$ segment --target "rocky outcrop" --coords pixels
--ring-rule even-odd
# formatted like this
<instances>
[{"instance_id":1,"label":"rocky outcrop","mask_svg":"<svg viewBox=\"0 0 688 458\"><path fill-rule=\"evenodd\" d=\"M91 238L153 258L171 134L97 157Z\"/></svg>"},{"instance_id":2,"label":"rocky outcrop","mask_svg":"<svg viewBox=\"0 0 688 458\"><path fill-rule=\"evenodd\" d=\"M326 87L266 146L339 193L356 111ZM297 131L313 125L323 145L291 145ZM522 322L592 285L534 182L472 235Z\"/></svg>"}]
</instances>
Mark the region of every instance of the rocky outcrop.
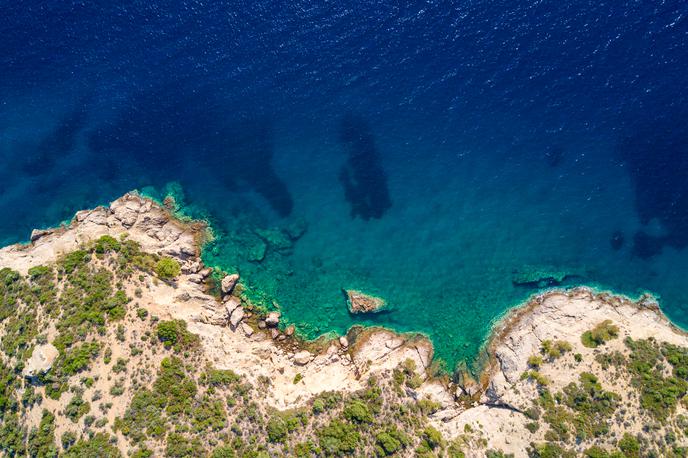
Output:
<instances>
[{"instance_id":1,"label":"rocky outcrop","mask_svg":"<svg viewBox=\"0 0 688 458\"><path fill-rule=\"evenodd\" d=\"M29 378L33 378L49 371L59 354L58 350L53 345L48 343L48 344L39 345L35 347L22 372L25 377Z\"/></svg>"},{"instance_id":2,"label":"rocky outcrop","mask_svg":"<svg viewBox=\"0 0 688 458\"><path fill-rule=\"evenodd\" d=\"M347 298L348 306L350 313L354 314L361 313L371 313L379 311L385 306L385 302L383 299L365 294L359 291L353 290L345 290Z\"/></svg>"}]
</instances>

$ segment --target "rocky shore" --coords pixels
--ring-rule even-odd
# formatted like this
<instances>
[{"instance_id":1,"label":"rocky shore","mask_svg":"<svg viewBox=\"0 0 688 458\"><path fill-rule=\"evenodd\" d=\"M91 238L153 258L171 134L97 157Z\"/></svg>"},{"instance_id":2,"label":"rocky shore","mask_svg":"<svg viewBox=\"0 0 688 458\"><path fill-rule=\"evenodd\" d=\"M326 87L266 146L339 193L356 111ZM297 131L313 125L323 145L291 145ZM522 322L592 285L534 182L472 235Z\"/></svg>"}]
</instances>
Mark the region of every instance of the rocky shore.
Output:
<instances>
[{"instance_id":1,"label":"rocky shore","mask_svg":"<svg viewBox=\"0 0 688 458\"><path fill-rule=\"evenodd\" d=\"M653 434L669 434L686 410L682 403L670 406L670 421L659 420L648 412L634 384L634 374L619 367L610 371L607 359L632 361L634 348L627 341L647 340L688 348L688 337L665 318L657 305L647 297L636 303L610 294L597 294L585 288L544 294L533 298L529 303L508 313L496 326L484 349L487 356L483 373L475 380L463 373L453 379L432 373L432 344L421 335L402 335L380 328L353 328L346 336L303 343L294 334L294 328L281 326L279 311L263 313L254 309L240 293L241 278L234 272L224 276L219 283L220 298L209 294L212 270L198 256L207 231L204 223L178 221L164 208L136 194L127 194L109 206L78 212L69 226L32 232L30 243L0 249L0 268L8 267L26 276L35 267L54 263L66 254L104 236L136 241L144 251L176 260L181 270L172 282L140 276L141 283L123 284L125 294L144 306L147 313L163 320L183 320L189 332L198 335L205 359L219 370L230 370L257 386L266 386L259 395L259 402L278 410L300 408L317 396L330 392L355 392L366 389L371 376L388 380L403 366L414 380L403 388L405 397L432 402L434 407L427 413L430 422L448 440L461 442L464 456L484 456L488 449L518 456L538 456L536 444L550 444L579 454L593 446L613 450L625 434L632 433L655 448L662 445L643 438L646 424L654 425ZM555 436L550 432L557 429L550 408L540 402L545 393L567 392L583 373L595 374L595 385L619 394L613 403L624 408L610 417L604 433L571 439L577 429L575 406L566 406L568 435ZM48 369L58 354L51 344L35 349L23 372L28 378ZM361 306L351 312L373 312L381 306L380 300L349 290L350 306ZM609 320L612 338L592 347L582 336ZM110 420L125 415L126 403L113 400ZM131 335L146 334L142 323L131 321L126 330ZM121 452L128 453L122 431L115 432ZM685 435L674 439L676 444L686 443ZM39 413L32 412L34 425L41 419ZM100 367L102 378L108 377L107 367ZM55 408L66 407L56 402Z\"/></svg>"}]
</instances>

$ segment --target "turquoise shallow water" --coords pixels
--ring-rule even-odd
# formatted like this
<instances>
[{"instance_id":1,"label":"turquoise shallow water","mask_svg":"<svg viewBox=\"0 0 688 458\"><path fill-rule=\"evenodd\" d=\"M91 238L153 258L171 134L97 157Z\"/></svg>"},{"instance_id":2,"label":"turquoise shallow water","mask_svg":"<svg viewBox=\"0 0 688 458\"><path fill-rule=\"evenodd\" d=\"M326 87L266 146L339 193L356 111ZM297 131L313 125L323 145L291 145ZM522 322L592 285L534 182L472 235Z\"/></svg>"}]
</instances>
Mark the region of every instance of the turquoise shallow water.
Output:
<instances>
[{"instance_id":1,"label":"turquoise shallow water","mask_svg":"<svg viewBox=\"0 0 688 458\"><path fill-rule=\"evenodd\" d=\"M495 319L536 292L555 286L590 285L635 297L645 289L657 295L665 312L679 325L688 325L688 128L685 123L688 106L688 7L685 2L535 3L466 1L402 5L374 2L283 3L261 0L177 3L122 1L107 6L98 2L23 3L6 7L0 25L0 240L3 245L27 239L32 228L51 226L70 218L76 210L109 202L133 188L160 195L173 182L184 212L210 221L217 237L203 252L206 263L240 273L253 299L277 307L309 339L330 331L341 333L357 322L426 333L449 368L474 358ZM351 316L341 289L354 288L385 298L390 306L379 315Z\"/></svg>"}]
</instances>

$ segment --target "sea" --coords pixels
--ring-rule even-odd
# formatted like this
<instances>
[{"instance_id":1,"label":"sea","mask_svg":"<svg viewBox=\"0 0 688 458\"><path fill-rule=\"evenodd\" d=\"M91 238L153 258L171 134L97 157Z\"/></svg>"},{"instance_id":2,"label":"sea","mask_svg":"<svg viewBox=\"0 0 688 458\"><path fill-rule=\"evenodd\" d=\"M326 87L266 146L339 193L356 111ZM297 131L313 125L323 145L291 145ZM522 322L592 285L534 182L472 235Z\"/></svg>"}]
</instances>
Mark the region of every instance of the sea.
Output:
<instances>
[{"instance_id":1,"label":"sea","mask_svg":"<svg viewBox=\"0 0 688 458\"><path fill-rule=\"evenodd\" d=\"M282 311L284 323L293 323L301 336L312 339L362 324L426 334L434 343L437 361L449 370L474 363L495 321L513 307L546 290L584 285L637 298L644 293L655 295L665 313L679 326L688 326L688 2L675 0L562 1L289 1L43 1L1 2L0 29L0 245L26 241L33 228L51 227L69 220L77 210L108 203L131 189L158 199L173 196L181 214L209 221L214 237L203 249L204 263L241 275L248 296L258 305ZM344 291L352 289L385 299L386 308L375 314L351 315Z\"/></svg>"}]
</instances>

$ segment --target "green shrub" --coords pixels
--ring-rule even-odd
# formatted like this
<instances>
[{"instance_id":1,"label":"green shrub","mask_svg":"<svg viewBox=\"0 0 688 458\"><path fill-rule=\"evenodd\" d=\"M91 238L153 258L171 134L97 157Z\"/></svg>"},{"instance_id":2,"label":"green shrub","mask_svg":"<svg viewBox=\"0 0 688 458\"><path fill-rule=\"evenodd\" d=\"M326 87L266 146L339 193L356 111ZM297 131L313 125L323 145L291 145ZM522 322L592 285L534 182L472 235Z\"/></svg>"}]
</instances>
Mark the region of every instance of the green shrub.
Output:
<instances>
[{"instance_id":1,"label":"green shrub","mask_svg":"<svg viewBox=\"0 0 688 458\"><path fill-rule=\"evenodd\" d=\"M167 437L166 443L165 456L172 458L179 458L198 457L205 456L205 451L198 438L194 438L190 439L178 433L170 433Z\"/></svg>"},{"instance_id":2,"label":"green shrub","mask_svg":"<svg viewBox=\"0 0 688 458\"><path fill-rule=\"evenodd\" d=\"M363 402L359 400L353 400L346 405L343 412L344 417L348 420L357 423L372 423L373 417L371 412L367 405Z\"/></svg>"},{"instance_id":3,"label":"green shrub","mask_svg":"<svg viewBox=\"0 0 688 458\"><path fill-rule=\"evenodd\" d=\"M334 419L328 425L318 430L317 435L319 439L320 446L326 455L350 455L354 453L361 439L360 434L353 425Z\"/></svg>"},{"instance_id":4,"label":"green shrub","mask_svg":"<svg viewBox=\"0 0 688 458\"><path fill-rule=\"evenodd\" d=\"M640 455L640 443L636 437L628 433L624 433L623 437L619 441L617 445L627 458L638 458Z\"/></svg>"},{"instance_id":5,"label":"green shrub","mask_svg":"<svg viewBox=\"0 0 688 458\"><path fill-rule=\"evenodd\" d=\"M613 324L611 320L606 320L596 325L592 330L584 332L581 337L583 345L590 348L594 348L605 343L614 338L618 337L619 332L619 328Z\"/></svg>"},{"instance_id":6,"label":"green shrub","mask_svg":"<svg viewBox=\"0 0 688 458\"><path fill-rule=\"evenodd\" d=\"M549 340L544 340L541 345L541 349L542 353L546 355L550 359L556 359L568 352L572 350L572 345L568 342L560 340L553 341Z\"/></svg>"},{"instance_id":7,"label":"green shrub","mask_svg":"<svg viewBox=\"0 0 688 458\"><path fill-rule=\"evenodd\" d=\"M61 262L62 267L68 275L75 271L77 267L88 262L89 258L88 252L81 250L76 250L64 256Z\"/></svg>"},{"instance_id":8,"label":"green shrub","mask_svg":"<svg viewBox=\"0 0 688 458\"><path fill-rule=\"evenodd\" d=\"M86 401L84 401L81 395L75 395L65 407L65 416L75 423L84 415L90 411L90 404Z\"/></svg>"},{"instance_id":9,"label":"green shrub","mask_svg":"<svg viewBox=\"0 0 688 458\"><path fill-rule=\"evenodd\" d=\"M394 427L392 427L376 435L376 440L378 455L386 456L391 455L402 450L410 444L411 440L408 435Z\"/></svg>"},{"instance_id":10,"label":"green shrub","mask_svg":"<svg viewBox=\"0 0 688 458\"><path fill-rule=\"evenodd\" d=\"M157 276L161 279L166 280L174 279L180 274L181 270L179 263L174 259L167 257L163 257L156 263L155 268L155 272Z\"/></svg>"},{"instance_id":11,"label":"green shrub","mask_svg":"<svg viewBox=\"0 0 688 458\"><path fill-rule=\"evenodd\" d=\"M102 254L111 251L117 252L121 250L121 245L119 241L112 237L108 235L103 235L95 242L94 249L95 253Z\"/></svg>"},{"instance_id":12,"label":"green shrub","mask_svg":"<svg viewBox=\"0 0 688 458\"><path fill-rule=\"evenodd\" d=\"M286 422L281 415L273 415L269 420L267 424L267 430L268 440L271 442L284 442L288 435L288 431Z\"/></svg>"},{"instance_id":13,"label":"green shrub","mask_svg":"<svg viewBox=\"0 0 688 458\"><path fill-rule=\"evenodd\" d=\"M543 358L539 356L533 355L529 357L527 362L528 366L535 369L539 369L542 364L543 364Z\"/></svg>"},{"instance_id":14,"label":"green shrub","mask_svg":"<svg viewBox=\"0 0 688 458\"><path fill-rule=\"evenodd\" d=\"M234 449L230 446L219 446L212 451L210 458L235 458L236 456Z\"/></svg>"},{"instance_id":15,"label":"green shrub","mask_svg":"<svg viewBox=\"0 0 688 458\"><path fill-rule=\"evenodd\" d=\"M157 325L157 335L159 340L168 348L173 347L177 351L187 350L195 346L199 341L198 336L187 331L187 326L185 320L172 320L170 321L160 321Z\"/></svg>"}]
</instances>

